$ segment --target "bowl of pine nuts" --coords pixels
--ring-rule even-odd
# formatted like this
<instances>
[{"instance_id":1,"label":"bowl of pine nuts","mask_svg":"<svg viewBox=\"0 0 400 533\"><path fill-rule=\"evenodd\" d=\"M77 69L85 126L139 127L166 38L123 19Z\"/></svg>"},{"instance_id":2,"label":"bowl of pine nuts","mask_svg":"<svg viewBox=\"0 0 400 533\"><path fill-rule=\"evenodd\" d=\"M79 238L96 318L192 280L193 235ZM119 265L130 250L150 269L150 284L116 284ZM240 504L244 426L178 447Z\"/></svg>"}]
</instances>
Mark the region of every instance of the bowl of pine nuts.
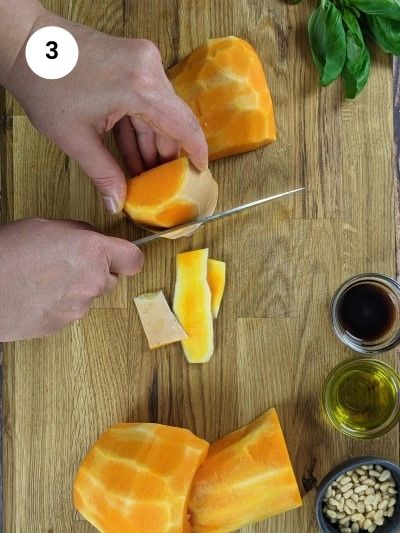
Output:
<instances>
[{"instance_id":1,"label":"bowl of pine nuts","mask_svg":"<svg viewBox=\"0 0 400 533\"><path fill-rule=\"evenodd\" d=\"M345 462L334 468L319 484L316 500L316 517L320 530L325 533L373 533L394 533L400 531L400 505L399 501L400 481L400 467L394 463L378 457L359 457Z\"/></svg>"}]
</instances>

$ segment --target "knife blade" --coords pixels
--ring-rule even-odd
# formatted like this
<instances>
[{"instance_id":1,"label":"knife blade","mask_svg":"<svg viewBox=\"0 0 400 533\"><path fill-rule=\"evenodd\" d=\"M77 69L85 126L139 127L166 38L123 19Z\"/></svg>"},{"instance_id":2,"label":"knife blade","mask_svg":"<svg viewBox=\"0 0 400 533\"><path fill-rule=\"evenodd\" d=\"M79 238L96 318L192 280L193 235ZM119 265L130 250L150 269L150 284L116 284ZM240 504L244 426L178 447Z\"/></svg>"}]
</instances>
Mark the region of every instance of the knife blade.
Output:
<instances>
[{"instance_id":1,"label":"knife blade","mask_svg":"<svg viewBox=\"0 0 400 533\"><path fill-rule=\"evenodd\" d=\"M204 225L210 222L224 218L232 215L247 209L252 208L276 199L280 198L305 190L305 187L296 189L277 194L234 207L224 211L216 213L212 215L196 218L198 219L168 229L142 238L132 242L137 246L140 246L172 234L176 231L200 224L200 225Z\"/></svg>"}]
</instances>

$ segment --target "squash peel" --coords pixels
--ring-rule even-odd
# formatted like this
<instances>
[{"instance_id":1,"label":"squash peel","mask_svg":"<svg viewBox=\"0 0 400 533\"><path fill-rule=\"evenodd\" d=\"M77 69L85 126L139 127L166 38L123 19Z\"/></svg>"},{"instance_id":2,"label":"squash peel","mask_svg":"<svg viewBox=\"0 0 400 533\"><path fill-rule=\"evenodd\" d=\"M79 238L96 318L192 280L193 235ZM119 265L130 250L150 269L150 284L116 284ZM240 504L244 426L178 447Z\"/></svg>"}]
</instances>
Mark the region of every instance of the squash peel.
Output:
<instances>
[{"instance_id":1,"label":"squash peel","mask_svg":"<svg viewBox=\"0 0 400 533\"><path fill-rule=\"evenodd\" d=\"M214 348L213 321L211 310L211 292L207 281L208 263L208 249L202 249L178 254L176 261L176 279L173 304L173 310L180 323L190 338L182 340L182 346L186 357L189 363L207 363L213 354Z\"/></svg>"},{"instance_id":2,"label":"squash peel","mask_svg":"<svg viewBox=\"0 0 400 533\"><path fill-rule=\"evenodd\" d=\"M211 308L213 319L217 318L225 287L226 273L226 265L224 262L212 259L208 259L208 267L207 278L211 293Z\"/></svg>"},{"instance_id":3,"label":"squash peel","mask_svg":"<svg viewBox=\"0 0 400 533\"><path fill-rule=\"evenodd\" d=\"M218 195L218 187L209 170L200 172L191 165L187 157L182 157L146 171L127 181L127 194L124 212L137 224L143 226L150 231L154 232L163 228L170 228L190 221L200 216L205 216L213 214L217 203ZM200 226L196 226L182 230L178 230L167 238L176 238L192 234Z\"/></svg>"}]
</instances>

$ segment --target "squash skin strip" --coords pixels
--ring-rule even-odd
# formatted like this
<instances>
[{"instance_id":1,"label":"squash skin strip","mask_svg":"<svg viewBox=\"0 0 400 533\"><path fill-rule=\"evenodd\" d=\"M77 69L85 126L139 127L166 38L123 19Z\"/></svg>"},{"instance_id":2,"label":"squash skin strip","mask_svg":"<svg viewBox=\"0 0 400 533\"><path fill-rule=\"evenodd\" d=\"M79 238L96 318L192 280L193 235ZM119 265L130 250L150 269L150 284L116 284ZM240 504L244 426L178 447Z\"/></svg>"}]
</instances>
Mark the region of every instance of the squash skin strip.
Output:
<instances>
[{"instance_id":1,"label":"squash skin strip","mask_svg":"<svg viewBox=\"0 0 400 533\"><path fill-rule=\"evenodd\" d=\"M179 321L189 338L181 342L188 363L205 363L209 361L214 351L213 320L211 310L211 292L207 281L208 263L208 248L179 254L176 260L176 279L173 306L174 312Z\"/></svg>"}]
</instances>

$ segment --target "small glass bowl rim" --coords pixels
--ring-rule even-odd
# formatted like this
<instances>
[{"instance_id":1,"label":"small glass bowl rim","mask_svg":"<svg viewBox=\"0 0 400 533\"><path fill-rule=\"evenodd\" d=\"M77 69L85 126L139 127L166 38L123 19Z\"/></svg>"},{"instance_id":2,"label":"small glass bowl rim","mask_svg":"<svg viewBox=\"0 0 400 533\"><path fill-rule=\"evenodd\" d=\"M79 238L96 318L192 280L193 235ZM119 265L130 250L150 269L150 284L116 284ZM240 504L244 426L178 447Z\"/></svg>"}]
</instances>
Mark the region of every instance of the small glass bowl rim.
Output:
<instances>
[{"instance_id":1,"label":"small glass bowl rim","mask_svg":"<svg viewBox=\"0 0 400 533\"><path fill-rule=\"evenodd\" d=\"M335 366L328 375L323 386L322 403L324 411L332 425L344 434L351 437L361 439L368 439L379 438L391 430L400 420L400 377L395 368L382 360L370 357L366 358L356 357L357 358L348 359ZM389 374L396 387L398 393L396 405L390 418L380 426L368 431L362 431L352 430L341 424L332 415L327 396L328 385L332 382L332 378L341 370L348 366L352 366L358 362L365 364L374 363L384 368Z\"/></svg>"},{"instance_id":2,"label":"small glass bowl rim","mask_svg":"<svg viewBox=\"0 0 400 533\"><path fill-rule=\"evenodd\" d=\"M331 305L331 322L335 335L348 347L357 352L371 355L383 353L389 351L400 343L400 325L397 332L392 339L373 345L362 345L353 340L348 334L341 329L337 311L339 303L344 293L352 286L361 281L370 281L380 283L384 282L383 285L389 285L397 295L400 303L400 284L394 279L383 274L375 273L366 273L353 276L339 286L332 298Z\"/></svg>"}]
</instances>

